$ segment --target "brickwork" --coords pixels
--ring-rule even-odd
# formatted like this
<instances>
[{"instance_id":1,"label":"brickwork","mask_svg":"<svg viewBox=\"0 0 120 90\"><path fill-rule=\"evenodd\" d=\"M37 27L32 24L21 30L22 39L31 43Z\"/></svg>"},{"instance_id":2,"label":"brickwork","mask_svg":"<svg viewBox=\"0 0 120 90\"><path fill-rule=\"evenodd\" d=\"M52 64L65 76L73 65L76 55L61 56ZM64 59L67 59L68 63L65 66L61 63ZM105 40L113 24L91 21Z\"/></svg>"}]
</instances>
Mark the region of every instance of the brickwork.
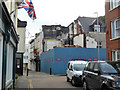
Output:
<instances>
[{"instance_id":1,"label":"brickwork","mask_svg":"<svg viewBox=\"0 0 120 90\"><path fill-rule=\"evenodd\" d=\"M119 17L120 17L120 6L117 7L111 10L110 9L110 2L106 2L105 5L105 20L107 28L106 29L106 50L107 48L106 52L107 51L106 55L107 53L106 57L107 55L107 60L112 60L112 50L120 49L120 38L115 39L111 40L112 36L111 35L111 20L113 20Z\"/></svg>"}]
</instances>

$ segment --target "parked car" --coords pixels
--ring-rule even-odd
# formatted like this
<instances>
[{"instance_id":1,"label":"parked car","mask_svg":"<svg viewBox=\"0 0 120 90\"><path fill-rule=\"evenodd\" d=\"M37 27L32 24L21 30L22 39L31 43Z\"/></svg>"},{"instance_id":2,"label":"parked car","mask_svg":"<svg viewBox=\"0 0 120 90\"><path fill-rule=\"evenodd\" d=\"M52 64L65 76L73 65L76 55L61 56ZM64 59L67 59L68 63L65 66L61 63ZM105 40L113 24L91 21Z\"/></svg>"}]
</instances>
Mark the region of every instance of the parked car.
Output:
<instances>
[{"instance_id":1,"label":"parked car","mask_svg":"<svg viewBox=\"0 0 120 90\"><path fill-rule=\"evenodd\" d=\"M67 71L67 76L66 74L67 78L68 83L70 80L72 85L77 85L82 83L82 78L81 80L82 75L82 71L83 71L85 66L87 62L85 61L69 61L68 64Z\"/></svg>"},{"instance_id":2,"label":"parked car","mask_svg":"<svg viewBox=\"0 0 120 90\"><path fill-rule=\"evenodd\" d=\"M95 61L91 62L88 63L83 71L83 76L82 78L83 82L83 86L84 90L92 89L95 90L93 89L98 90L120 90L120 61L110 61L112 62L99 61L93 62Z\"/></svg>"}]
</instances>

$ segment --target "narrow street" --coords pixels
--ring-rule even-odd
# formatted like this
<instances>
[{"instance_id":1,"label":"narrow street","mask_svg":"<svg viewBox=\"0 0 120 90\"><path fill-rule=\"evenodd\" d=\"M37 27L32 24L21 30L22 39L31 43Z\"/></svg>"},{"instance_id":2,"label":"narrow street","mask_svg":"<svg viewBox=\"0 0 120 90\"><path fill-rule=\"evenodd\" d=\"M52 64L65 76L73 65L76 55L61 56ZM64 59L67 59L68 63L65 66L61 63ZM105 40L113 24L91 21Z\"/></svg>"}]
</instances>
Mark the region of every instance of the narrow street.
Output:
<instances>
[{"instance_id":1,"label":"narrow street","mask_svg":"<svg viewBox=\"0 0 120 90\"><path fill-rule=\"evenodd\" d=\"M82 87L78 86L77 87L70 85L72 84L66 81L66 76L60 75L51 75L44 73L40 72L30 71L28 76L27 77L25 72L24 71L24 75L19 77L16 81L16 88L29 88L27 89L32 88L69 88L73 89L71 88L76 89L74 88L81 90L83 90Z\"/></svg>"}]
</instances>

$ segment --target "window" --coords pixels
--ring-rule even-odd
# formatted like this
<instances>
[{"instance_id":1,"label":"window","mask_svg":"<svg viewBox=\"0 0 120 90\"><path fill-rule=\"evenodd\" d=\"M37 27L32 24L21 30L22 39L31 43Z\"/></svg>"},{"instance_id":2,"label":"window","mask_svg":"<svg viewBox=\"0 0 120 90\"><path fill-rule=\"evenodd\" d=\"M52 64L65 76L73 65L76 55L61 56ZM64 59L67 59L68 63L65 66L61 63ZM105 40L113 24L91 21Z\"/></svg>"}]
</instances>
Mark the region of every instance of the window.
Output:
<instances>
[{"instance_id":1,"label":"window","mask_svg":"<svg viewBox=\"0 0 120 90\"><path fill-rule=\"evenodd\" d=\"M106 74L113 73L117 73L116 67L115 69L111 64L107 63L102 63L100 64L102 73Z\"/></svg>"},{"instance_id":2,"label":"window","mask_svg":"<svg viewBox=\"0 0 120 90\"><path fill-rule=\"evenodd\" d=\"M85 68L85 64L74 64L74 66L73 66L75 71L81 71Z\"/></svg>"},{"instance_id":3,"label":"window","mask_svg":"<svg viewBox=\"0 0 120 90\"><path fill-rule=\"evenodd\" d=\"M13 47L10 43L8 44L7 45L7 62L6 75L6 85L7 85L12 81L13 69Z\"/></svg>"},{"instance_id":4,"label":"window","mask_svg":"<svg viewBox=\"0 0 120 90\"><path fill-rule=\"evenodd\" d=\"M96 63L94 67L94 70L98 69L98 64Z\"/></svg>"},{"instance_id":5,"label":"window","mask_svg":"<svg viewBox=\"0 0 120 90\"><path fill-rule=\"evenodd\" d=\"M112 38L116 38L120 37L120 18L117 19L112 21L111 24L111 30Z\"/></svg>"},{"instance_id":6,"label":"window","mask_svg":"<svg viewBox=\"0 0 120 90\"><path fill-rule=\"evenodd\" d=\"M90 63L88 69L89 71L93 71L93 69L94 63Z\"/></svg>"},{"instance_id":7,"label":"window","mask_svg":"<svg viewBox=\"0 0 120 90\"><path fill-rule=\"evenodd\" d=\"M120 50L113 50L112 53L112 61L116 61L120 60Z\"/></svg>"},{"instance_id":8,"label":"window","mask_svg":"<svg viewBox=\"0 0 120 90\"><path fill-rule=\"evenodd\" d=\"M110 0L110 10L111 10L119 6L120 4L120 0Z\"/></svg>"},{"instance_id":9,"label":"window","mask_svg":"<svg viewBox=\"0 0 120 90\"><path fill-rule=\"evenodd\" d=\"M98 48L102 48L102 44L99 40L97 43L97 48L100 47Z\"/></svg>"},{"instance_id":10,"label":"window","mask_svg":"<svg viewBox=\"0 0 120 90\"><path fill-rule=\"evenodd\" d=\"M100 32L100 25L94 25L94 32Z\"/></svg>"}]
</instances>

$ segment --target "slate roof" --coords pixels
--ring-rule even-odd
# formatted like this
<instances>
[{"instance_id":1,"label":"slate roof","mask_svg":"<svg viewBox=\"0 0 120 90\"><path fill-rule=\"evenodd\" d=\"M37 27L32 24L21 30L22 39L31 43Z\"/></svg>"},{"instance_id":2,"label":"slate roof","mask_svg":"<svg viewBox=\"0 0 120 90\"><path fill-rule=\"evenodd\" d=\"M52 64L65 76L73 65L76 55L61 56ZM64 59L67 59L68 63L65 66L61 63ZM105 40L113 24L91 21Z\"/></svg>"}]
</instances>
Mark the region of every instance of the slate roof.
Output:
<instances>
[{"instance_id":1,"label":"slate roof","mask_svg":"<svg viewBox=\"0 0 120 90\"><path fill-rule=\"evenodd\" d=\"M78 17L78 19L80 22L85 33L89 32L89 26L91 25L95 22L96 18L86 17Z\"/></svg>"},{"instance_id":2,"label":"slate roof","mask_svg":"<svg viewBox=\"0 0 120 90\"><path fill-rule=\"evenodd\" d=\"M18 19L18 27L26 27L27 26L27 22L26 21L22 21Z\"/></svg>"}]
</instances>

